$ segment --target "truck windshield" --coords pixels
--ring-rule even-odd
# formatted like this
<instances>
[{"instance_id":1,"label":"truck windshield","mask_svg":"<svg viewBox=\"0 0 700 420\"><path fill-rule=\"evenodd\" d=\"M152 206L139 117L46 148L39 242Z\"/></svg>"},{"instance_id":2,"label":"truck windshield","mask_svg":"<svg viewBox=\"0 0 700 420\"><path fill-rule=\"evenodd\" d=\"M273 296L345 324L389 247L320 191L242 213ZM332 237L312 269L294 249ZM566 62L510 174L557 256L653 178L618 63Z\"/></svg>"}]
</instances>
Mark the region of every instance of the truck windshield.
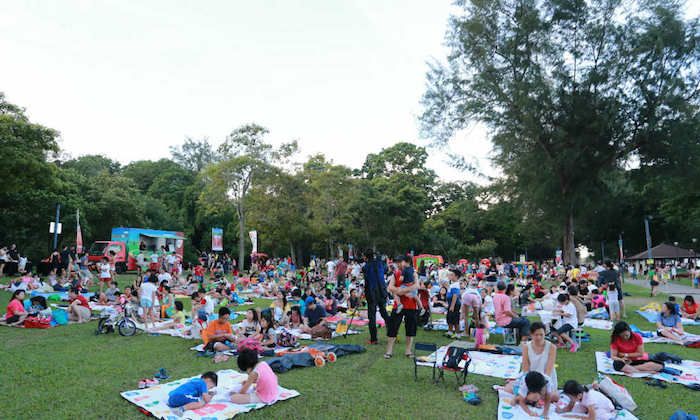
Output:
<instances>
[{"instance_id":1,"label":"truck windshield","mask_svg":"<svg viewBox=\"0 0 700 420\"><path fill-rule=\"evenodd\" d=\"M90 248L88 252L89 256L100 256L104 255L104 252L109 243L93 243Z\"/></svg>"}]
</instances>

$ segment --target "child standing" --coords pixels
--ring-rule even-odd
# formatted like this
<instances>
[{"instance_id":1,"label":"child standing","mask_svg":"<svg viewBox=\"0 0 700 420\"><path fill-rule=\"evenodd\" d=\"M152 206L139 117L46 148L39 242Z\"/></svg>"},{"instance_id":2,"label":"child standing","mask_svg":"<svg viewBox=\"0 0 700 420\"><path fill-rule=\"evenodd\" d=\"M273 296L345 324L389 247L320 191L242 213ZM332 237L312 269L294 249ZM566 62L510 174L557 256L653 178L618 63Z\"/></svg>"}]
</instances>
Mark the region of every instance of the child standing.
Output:
<instances>
[{"instance_id":1,"label":"child standing","mask_svg":"<svg viewBox=\"0 0 700 420\"><path fill-rule=\"evenodd\" d=\"M569 380L564 384L563 391L569 397L570 401L568 405L561 409L557 407L555 412L560 413L575 412L586 413L588 417L574 417L589 420L609 420L617 418L617 413L611 401L604 395L598 391L594 390L590 390L573 380Z\"/></svg>"},{"instance_id":2,"label":"child standing","mask_svg":"<svg viewBox=\"0 0 700 420\"><path fill-rule=\"evenodd\" d=\"M109 261L107 257L102 257L102 263L97 264L100 275L100 287L99 294L102 294L103 290L103 286L111 281L110 266Z\"/></svg>"},{"instance_id":3,"label":"child standing","mask_svg":"<svg viewBox=\"0 0 700 420\"><path fill-rule=\"evenodd\" d=\"M205 373L199 378L193 379L175 389L169 393L168 404L172 411L181 418L186 410L193 410L201 408L211 401L212 396L211 389L217 386L218 378L216 373L210 371Z\"/></svg>"},{"instance_id":4,"label":"child standing","mask_svg":"<svg viewBox=\"0 0 700 420\"><path fill-rule=\"evenodd\" d=\"M616 286L614 282L610 282L608 285L607 298L608 296L607 302L611 321L620 320L620 305L618 296L618 292Z\"/></svg>"},{"instance_id":5,"label":"child standing","mask_svg":"<svg viewBox=\"0 0 700 420\"><path fill-rule=\"evenodd\" d=\"M230 401L236 404L261 403L269 404L277 400L279 391L277 378L275 374L266 362L262 361L258 362L258 353L249 349L243 349L238 357L237 363L240 370L248 373L248 377L242 384L240 389L231 393L230 397ZM252 385L255 386L253 391Z\"/></svg>"},{"instance_id":6,"label":"child standing","mask_svg":"<svg viewBox=\"0 0 700 420\"><path fill-rule=\"evenodd\" d=\"M153 306L156 299L156 293L157 289L156 284L151 282L152 277L147 277L143 282L139 290L139 299L140 305L143 310L144 322L147 331L148 329L149 318L154 328L155 326L155 316L153 310Z\"/></svg>"}]
</instances>

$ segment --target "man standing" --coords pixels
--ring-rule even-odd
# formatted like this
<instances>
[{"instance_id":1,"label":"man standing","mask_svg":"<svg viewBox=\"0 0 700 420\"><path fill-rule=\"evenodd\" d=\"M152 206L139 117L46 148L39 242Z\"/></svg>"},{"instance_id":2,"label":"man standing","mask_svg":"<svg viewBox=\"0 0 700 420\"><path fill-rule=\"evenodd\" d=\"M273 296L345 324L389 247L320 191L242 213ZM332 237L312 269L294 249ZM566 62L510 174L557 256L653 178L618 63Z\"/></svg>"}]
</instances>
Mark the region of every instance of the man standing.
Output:
<instances>
[{"instance_id":1,"label":"man standing","mask_svg":"<svg viewBox=\"0 0 700 420\"><path fill-rule=\"evenodd\" d=\"M336 285L338 289L343 290L345 287L345 282L348 266L344 261L343 257L341 255L335 268Z\"/></svg>"},{"instance_id":2,"label":"man standing","mask_svg":"<svg viewBox=\"0 0 700 420\"><path fill-rule=\"evenodd\" d=\"M370 340L366 341L367 344L377 344L376 313L378 309L386 324L388 323L389 317L386 310L386 285L384 280L385 266L383 262L376 259L374 251L370 249L365 251L364 258L365 264L362 268L362 272L364 279L365 296L368 304L368 316L369 322Z\"/></svg>"},{"instance_id":3,"label":"man standing","mask_svg":"<svg viewBox=\"0 0 700 420\"><path fill-rule=\"evenodd\" d=\"M393 353L393 346L396 340L397 334L402 321L405 321L406 348L405 352L405 356L411 358L415 356L412 353L412 344L417 332L417 308L416 301L410 293L418 290L420 283L411 278L412 283L402 286L404 279L400 270L396 271L395 275L390 278L387 290L395 296L392 312L387 322L387 349L384 358L387 359L391 358ZM398 313L398 300L401 304L402 308ZM411 257L404 256L409 262Z\"/></svg>"},{"instance_id":4,"label":"man standing","mask_svg":"<svg viewBox=\"0 0 700 420\"><path fill-rule=\"evenodd\" d=\"M618 294L618 298L620 306L620 311L622 314L623 318L626 318L626 312L624 303L623 298L623 291L621 287L620 275L617 270L614 269L613 261L606 261L606 270L600 271L598 279L598 285L602 285L611 283L615 284L616 289Z\"/></svg>"}]
</instances>

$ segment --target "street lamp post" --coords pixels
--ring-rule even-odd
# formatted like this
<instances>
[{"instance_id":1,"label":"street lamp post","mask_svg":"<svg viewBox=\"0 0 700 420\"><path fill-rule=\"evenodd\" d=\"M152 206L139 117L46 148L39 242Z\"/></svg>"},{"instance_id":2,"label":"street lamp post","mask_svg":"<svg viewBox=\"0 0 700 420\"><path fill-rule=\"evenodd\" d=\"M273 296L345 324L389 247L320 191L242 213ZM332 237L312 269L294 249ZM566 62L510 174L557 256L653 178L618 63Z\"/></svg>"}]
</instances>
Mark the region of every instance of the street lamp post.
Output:
<instances>
[{"instance_id":1,"label":"street lamp post","mask_svg":"<svg viewBox=\"0 0 700 420\"><path fill-rule=\"evenodd\" d=\"M674 241L674 245L677 258L676 259L676 263L675 261L674 265L676 268L677 271L680 264L679 257L678 244L680 244L676 241ZM671 279L674 280L675 280L675 278Z\"/></svg>"},{"instance_id":2,"label":"street lamp post","mask_svg":"<svg viewBox=\"0 0 700 420\"><path fill-rule=\"evenodd\" d=\"M651 220L653 216L645 216L644 220L645 226L645 232L647 245L648 255L648 259L653 259L651 245L652 244L651 239L649 224L649 220Z\"/></svg>"},{"instance_id":3,"label":"street lamp post","mask_svg":"<svg viewBox=\"0 0 700 420\"><path fill-rule=\"evenodd\" d=\"M693 266L695 266L695 262L696 258L695 257L695 252L697 240L697 238L692 238L693 248L691 251L693 258Z\"/></svg>"}]
</instances>

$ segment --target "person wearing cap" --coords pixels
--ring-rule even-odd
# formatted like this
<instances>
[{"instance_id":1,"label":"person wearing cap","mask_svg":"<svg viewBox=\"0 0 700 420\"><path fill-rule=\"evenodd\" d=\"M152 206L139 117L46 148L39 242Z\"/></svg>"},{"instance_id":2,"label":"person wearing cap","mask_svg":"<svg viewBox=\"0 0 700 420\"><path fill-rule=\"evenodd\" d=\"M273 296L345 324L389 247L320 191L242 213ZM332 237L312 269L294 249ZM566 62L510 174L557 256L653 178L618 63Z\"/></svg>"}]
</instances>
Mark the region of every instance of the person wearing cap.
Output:
<instances>
[{"instance_id":1,"label":"person wearing cap","mask_svg":"<svg viewBox=\"0 0 700 420\"><path fill-rule=\"evenodd\" d=\"M324 325L327 314L325 310L322 305L318 305L314 297L312 296L308 296L305 301L306 309L304 315L305 321L309 328L312 328L318 325Z\"/></svg>"}]
</instances>

